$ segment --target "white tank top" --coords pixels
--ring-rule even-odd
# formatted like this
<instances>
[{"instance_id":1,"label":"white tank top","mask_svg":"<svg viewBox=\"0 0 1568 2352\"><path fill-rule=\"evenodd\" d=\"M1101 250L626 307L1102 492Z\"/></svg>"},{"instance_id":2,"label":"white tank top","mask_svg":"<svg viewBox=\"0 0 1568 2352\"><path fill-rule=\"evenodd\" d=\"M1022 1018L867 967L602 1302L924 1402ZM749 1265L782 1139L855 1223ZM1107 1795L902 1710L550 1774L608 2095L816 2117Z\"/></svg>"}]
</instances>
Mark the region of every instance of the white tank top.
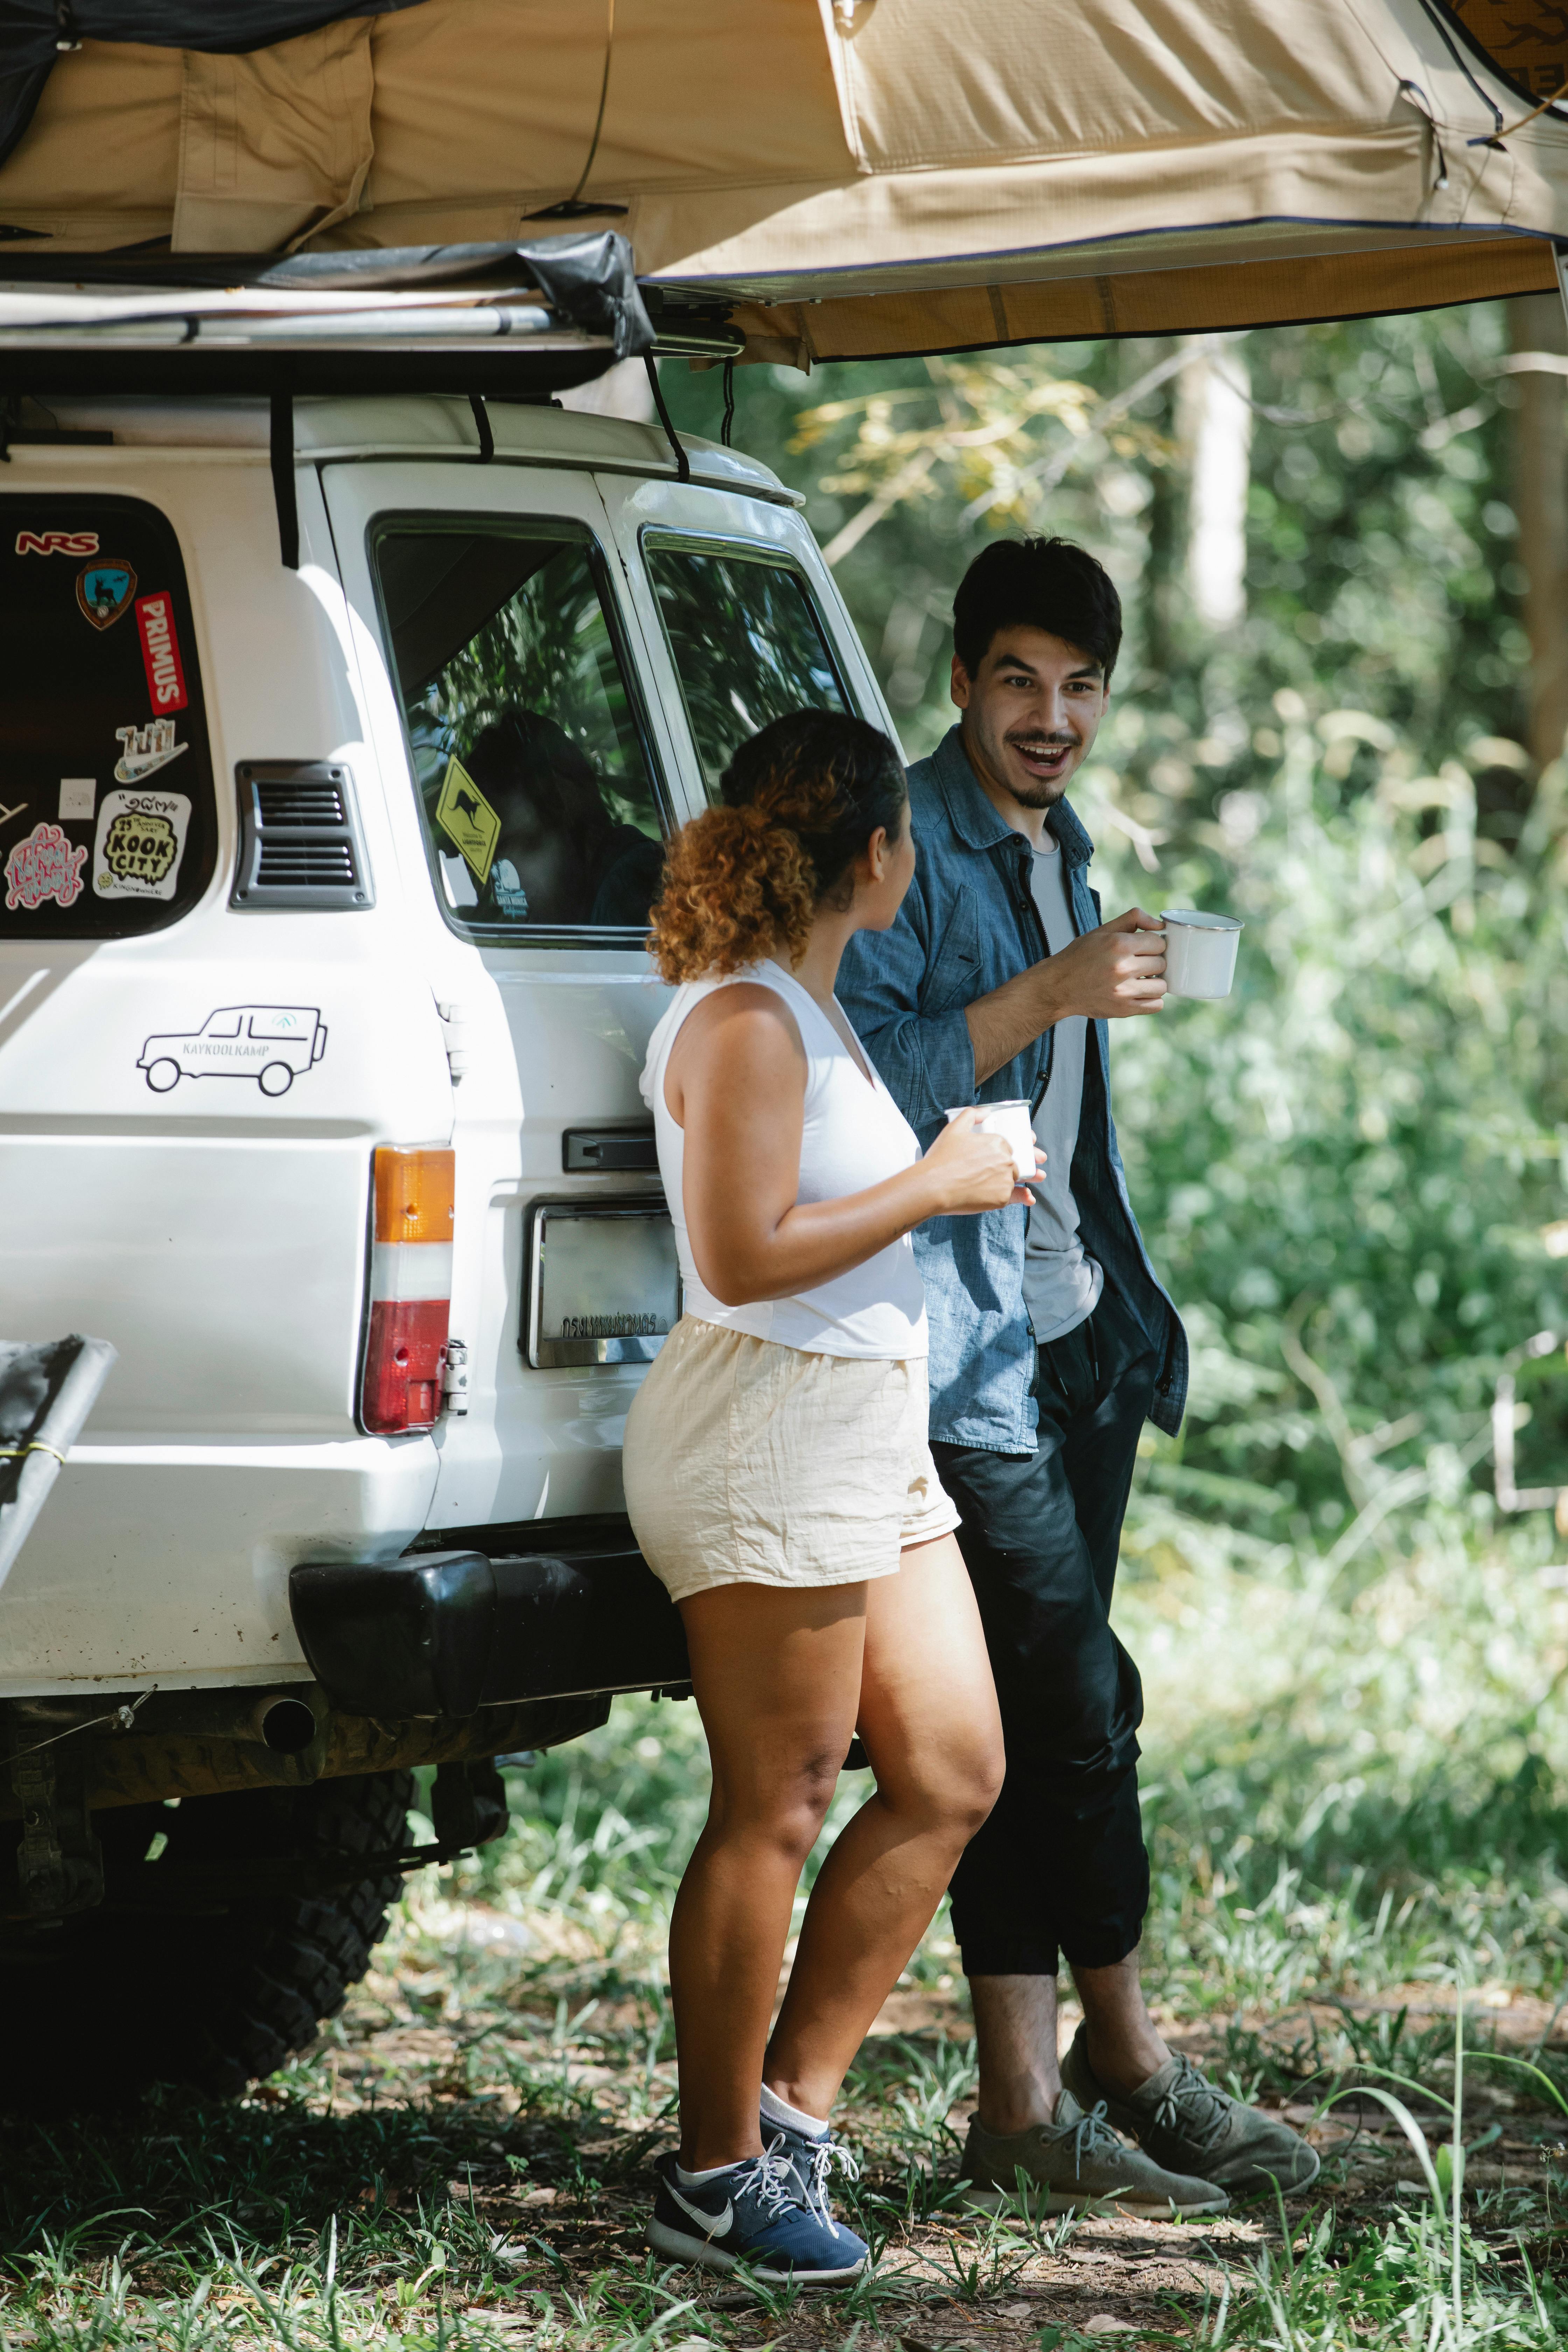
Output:
<instances>
[{"instance_id":1,"label":"white tank top","mask_svg":"<svg viewBox=\"0 0 1568 2352\"><path fill-rule=\"evenodd\" d=\"M683 1193L684 1132L667 1107L664 1080L671 1048L689 1013L715 990L742 982L772 988L795 1017L808 1064L796 1202L810 1203L860 1192L913 1164L921 1155L917 1139L870 1063L857 1056L808 991L770 960L727 977L681 983L652 1035L640 1088L654 1115L659 1167L676 1234L688 1316L806 1352L851 1357L905 1360L927 1357L929 1350L923 1290L909 1234L844 1275L796 1296L731 1307L705 1289L694 1263L686 1223Z\"/></svg>"}]
</instances>

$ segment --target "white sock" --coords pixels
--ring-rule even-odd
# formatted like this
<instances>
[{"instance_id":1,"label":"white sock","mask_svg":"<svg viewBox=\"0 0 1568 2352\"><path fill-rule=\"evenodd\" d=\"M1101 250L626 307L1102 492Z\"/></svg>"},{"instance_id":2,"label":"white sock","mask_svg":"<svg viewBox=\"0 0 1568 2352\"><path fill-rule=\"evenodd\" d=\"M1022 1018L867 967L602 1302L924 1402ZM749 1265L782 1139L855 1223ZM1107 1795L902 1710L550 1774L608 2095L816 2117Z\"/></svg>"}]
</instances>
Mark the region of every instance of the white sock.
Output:
<instances>
[{"instance_id":1,"label":"white sock","mask_svg":"<svg viewBox=\"0 0 1568 2352\"><path fill-rule=\"evenodd\" d=\"M679 2186L685 2189L691 2189L719 2178L721 2174L737 2168L731 2164L700 2170L689 2171L677 2161L675 2168L676 2178Z\"/></svg>"},{"instance_id":2,"label":"white sock","mask_svg":"<svg viewBox=\"0 0 1568 2352\"><path fill-rule=\"evenodd\" d=\"M788 2126L812 2138L822 2139L828 2135L830 2122L811 2116L784 2101L764 2084L761 2090L761 2115L769 2123Z\"/></svg>"}]
</instances>

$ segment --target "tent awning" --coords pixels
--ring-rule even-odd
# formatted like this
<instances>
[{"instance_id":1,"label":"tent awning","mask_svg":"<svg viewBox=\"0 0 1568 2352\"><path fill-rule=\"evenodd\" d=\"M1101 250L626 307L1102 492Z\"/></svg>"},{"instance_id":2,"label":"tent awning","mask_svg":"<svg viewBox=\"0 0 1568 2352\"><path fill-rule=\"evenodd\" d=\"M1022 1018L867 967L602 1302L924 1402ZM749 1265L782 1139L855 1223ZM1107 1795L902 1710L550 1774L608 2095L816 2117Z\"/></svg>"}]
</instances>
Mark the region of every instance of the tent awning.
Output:
<instances>
[{"instance_id":1,"label":"tent awning","mask_svg":"<svg viewBox=\"0 0 1568 2352\"><path fill-rule=\"evenodd\" d=\"M1106 334L1183 331L1436 306L1555 285L1554 239L1568 241L1568 47L1546 13L1522 42L1500 0L1106 0L1091 12L1063 0L424 0L321 23L331 0L237 0L223 12L226 42L293 15L314 27L246 52L160 44L205 38L211 14L184 0L76 0L82 47L58 57L0 174L0 233L14 254L59 258L142 246L178 256L517 243L567 224L626 234L665 335L690 308L731 319L752 359L811 361ZM93 35L162 26L139 42Z\"/></svg>"}]
</instances>

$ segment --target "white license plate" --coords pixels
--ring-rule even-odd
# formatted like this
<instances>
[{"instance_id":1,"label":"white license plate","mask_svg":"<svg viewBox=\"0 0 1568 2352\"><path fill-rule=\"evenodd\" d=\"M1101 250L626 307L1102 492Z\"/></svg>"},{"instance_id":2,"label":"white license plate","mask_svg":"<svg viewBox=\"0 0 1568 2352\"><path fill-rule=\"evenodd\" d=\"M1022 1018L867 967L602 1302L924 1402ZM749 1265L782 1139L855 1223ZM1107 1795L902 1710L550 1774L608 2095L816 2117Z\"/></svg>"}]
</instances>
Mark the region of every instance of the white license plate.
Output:
<instances>
[{"instance_id":1,"label":"white license plate","mask_svg":"<svg viewBox=\"0 0 1568 2352\"><path fill-rule=\"evenodd\" d=\"M626 1363L650 1360L681 1313L680 1283L673 1228L666 1208L637 1201L592 1204L539 1202L531 1210L523 1345L527 1361L534 1367Z\"/></svg>"}]
</instances>

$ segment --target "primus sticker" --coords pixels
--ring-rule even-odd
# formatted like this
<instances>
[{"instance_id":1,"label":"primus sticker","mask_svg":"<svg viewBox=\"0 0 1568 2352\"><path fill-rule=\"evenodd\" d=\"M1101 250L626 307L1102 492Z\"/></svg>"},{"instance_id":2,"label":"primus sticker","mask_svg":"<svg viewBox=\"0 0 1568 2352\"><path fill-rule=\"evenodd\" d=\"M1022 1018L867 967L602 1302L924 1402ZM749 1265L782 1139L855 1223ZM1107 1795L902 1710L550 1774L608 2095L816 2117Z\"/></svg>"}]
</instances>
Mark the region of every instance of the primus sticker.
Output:
<instances>
[{"instance_id":1,"label":"primus sticker","mask_svg":"<svg viewBox=\"0 0 1568 2352\"><path fill-rule=\"evenodd\" d=\"M99 631L106 630L124 614L135 592L138 579L134 570L121 561L109 560L85 565L76 577L76 596L82 614Z\"/></svg>"},{"instance_id":2,"label":"primus sticker","mask_svg":"<svg viewBox=\"0 0 1568 2352\"><path fill-rule=\"evenodd\" d=\"M29 835L14 845L5 863L5 909L36 910L47 901L54 899L63 909L71 907L83 889L81 872L87 855L85 845L73 846L58 823L37 823Z\"/></svg>"},{"instance_id":3,"label":"primus sticker","mask_svg":"<svg viewBox=\"0 0 1568 2352\"><path fill-rule=\"evenodd\" d=\"M170 711L186 709L187 695L170 597L165 591L138 599L136 612L150 698L155 711Z\"/></svg>"},{"instance_id":4,"label":"primus sticker","mask_svg":"<svg viewBox=\"0 0 1568 2352\"><path fill-rule=\"evenodd\" d=\"M132 784L140 782L183 754L189 746L176 741L174 719L154 719L143 726L115 729L116 736L123 747L121 758L116 762L113 773L121 783Z\"/></svg>"},{"instance_id":5,"label":"primus sticker","mask_svg":"<svg viewBox=\"0 0 1568 2352\"><path fill-rule=\"evenodd\" d=\"M100 898L174 898L192 809L189 797L178 793L119 789L107 792L98 815L92 869L92 890Z\"/></svg>"},{"instance_id":6,"label":"primus sticker","mask_svg":"<svg viewBox=\"0 0 1568 2352\"><path fill-rule=\"evenodd\" d=\"M255 1079L264 1095L273 1098L288 1092L295 1076L307 1071L324 1055L328 1032L316 1008L249 1005L224 1008L211 1013L197 1032L155 1034L147 1038L137 1064L153 1092L167 1093L184 1077L226 1076Z\"/></svg>"},{"instance_id":7,"label":"primus sticker","mask_svg":"<svg viewBox=\"0 0 1568 2352\"><path fill-rule=\"evenodd\" d=\"M40 533L22 530L15 541L15 553L19 556L30 554L47 556L57 552L79 559L95 555L99 552L100 541L97 532L85 530L76 531L52 530Z\"/></svg>"}]
</instances>

